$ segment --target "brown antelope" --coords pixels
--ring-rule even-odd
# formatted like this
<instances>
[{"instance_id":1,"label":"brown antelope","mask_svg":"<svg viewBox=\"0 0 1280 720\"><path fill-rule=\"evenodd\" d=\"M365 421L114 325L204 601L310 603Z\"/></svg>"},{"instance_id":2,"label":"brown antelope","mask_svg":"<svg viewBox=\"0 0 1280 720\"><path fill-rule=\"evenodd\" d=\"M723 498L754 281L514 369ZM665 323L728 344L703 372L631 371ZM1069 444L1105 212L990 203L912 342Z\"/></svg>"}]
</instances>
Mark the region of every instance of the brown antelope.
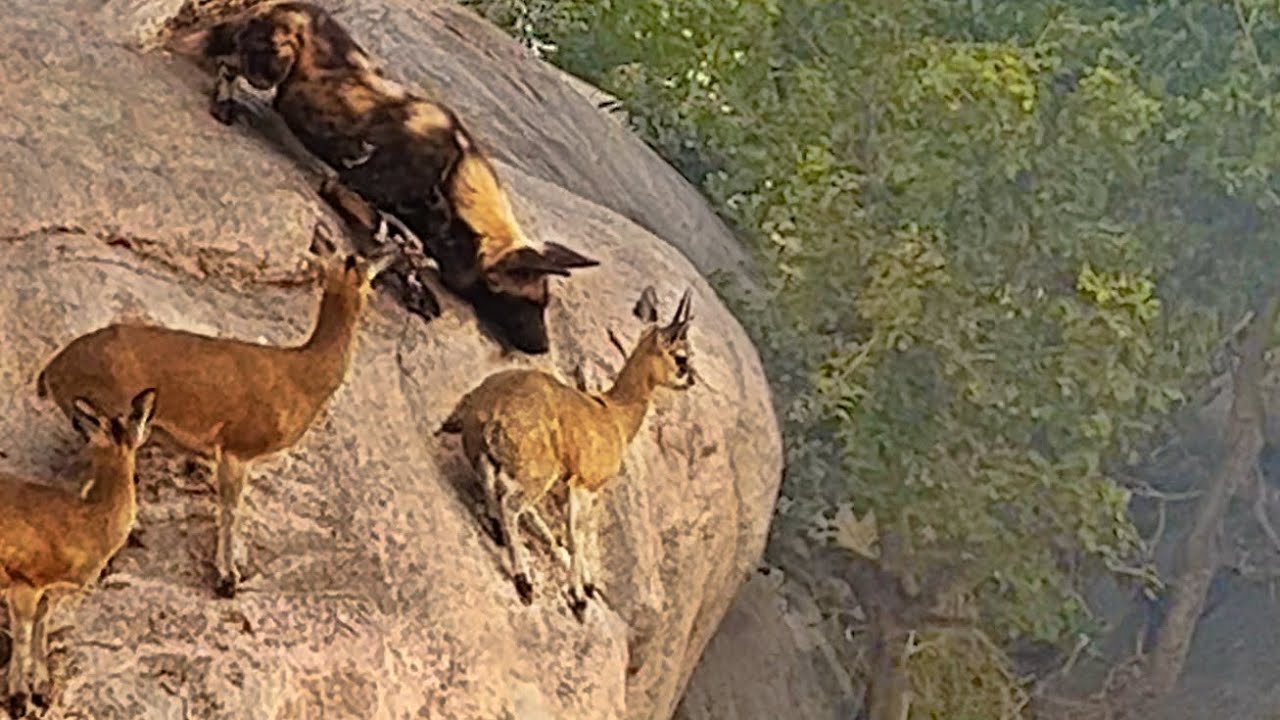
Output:
<instances>
[{"instance_id":1,"label":"brown antelope","mask_svg":"<svg viewBox=\"0 0 1280 720\"><path fill-rule=\"evenodd\" d=\"M305 343L290 347L279 347L149 325L113 324L77 338L55 355L37 378L38 395L51 397L67 415L73 413L72 397L83 395L100 407L117 408L142 387L156 387L161 393L154 424L165 437L205 460L216 477L219 509L215 564L218 576L216 594L232 598L241 575L236 565L239 512L250 461L284 450L299 441L345 378L352 357L360 319L373 280L396 256L387 252L372 260L332 254L323 273L323 289L313 329ZM318 224L313 249L332 246Z\"/></svg>"},{"instance_id":2,"label":"brown antelope","mask_svg":"<svg viewBox=\"0 0 1280 720\"><path fill-rule=\"evenodd\" d=\"M47 592L85 587L96 581L105 565L125 544L136 518L135 477L135 451L147 438L158 392L150 387L132 397L128 416L111 418L103 415L89 400L78 396L68 404L73 425L85 438L90 471L78 493L0 473L0 583L8 608L12 650L8 665L7 692L10 712L15 718L26 714L28 700L44 708L51 690L46 653L46 616L50 602L40 602Z\"/></svg>"},{"instance_id":3,"label":"brown antelope","mask_svg":"<svg viewBox=\"0 0 1280 720\"><path fill-rule=\"evenodd\" d=\"M576 617L582 622L587 598L595 596L594 567L598 561L597 539L592 508L596 494L619 473L627 447L640 429L655 388L688 389L695 381L687 332L690 326L690 291L686 291L669 325L663 327L651 326L643 333L609 390L598 395L569 386L547 373L532 369L503 370L490 376L462 398L437 433L461 434L465 455L482 480L490 513L499 518L509 553L515 587L524 604L532 603L532 584L518 532L520 518L528 516L538 534L555 545L534 507L558 481L569 484L568 535L572 582L570 602Z\"/></svg>"},{"instance_id":4,"label":"brown antelope","mask_svg":"<svg viewBox=\"0 0 1280 720\"><path fill-rule=\"evenodd\" d=\"M598 262L556 242L534 242L523 232L491 163L450 108L425 98L388 78L349 33L322 8L307 2L265 3L206 28L173 38L170 48L216 66L218 75L211 112L222 122L231 122L236 114L235 83L240 76L258 90L275 90L273 106L303 145L335 171L340 182L377 208L400 218L424 244L425 252L437 262L444 285L471 304L482 321L505 343L534 355L549 350L545 313L550 298L549 275L568 276L573 269L595 266Z\"/></svg>"}]
</instances>

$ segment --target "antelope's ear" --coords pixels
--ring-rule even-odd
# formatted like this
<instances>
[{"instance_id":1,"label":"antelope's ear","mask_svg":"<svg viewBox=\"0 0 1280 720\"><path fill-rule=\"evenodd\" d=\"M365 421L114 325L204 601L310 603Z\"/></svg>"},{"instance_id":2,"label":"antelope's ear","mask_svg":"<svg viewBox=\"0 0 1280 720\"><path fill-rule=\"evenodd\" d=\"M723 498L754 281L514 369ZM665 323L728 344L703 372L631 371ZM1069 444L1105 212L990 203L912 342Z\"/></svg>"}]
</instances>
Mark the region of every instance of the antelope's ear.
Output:
<instances>
[{"instance_id":1,"label":"antelope's ear","mask_svg":"<svg viewBox=\"0 0 1280 720\"><path fill-rule=\"evenodd\" d=\"M154 388L147 388L138 393L131 401L131 413L129 417L131 423L145 423L150 422L154 415L158 391Z\"/></svg>"},{"instance_id":2,"label":"antelope's ear","mask_svg":"<svg viewBox=\"0 0 1280 720\"><path fill-rule=\"evenodd\" d=\"M553 242L546 242L542 254L543 259L552 265L566 270L571 269L599 266L599 261L585 256L563 245Z\"/></svg>"},{"instance_id":3,"label":"antelope's ear","mask_svg":"<svg viewBox=\"0 0 1280 720\"><path fill-rule=\"evenodd\" d=\"M136 395L131 402L131 411L125 427L126 440L134 447L142 445L148 437L150 426L155 414L157 395L157 389L148 387Z\"/></svg>"},{"instance_id":4,"label":"antelope's ear","mask_svg":"<svg viewBox=\"0 0 1280 720\"><path fill-rule=\"evenodd\" d=\"M71 419L74 429L83 436L86 441L110 437L110 426L97 409L87 398L77 397L73 401L72 406Z\"/></svg>"},{"instance_id":5,"label":"antelope's ear","mask_svg":"<svg viewBox=\"0 0 1280 720\"><path fill-rule=\"evenodd\" d=\"M655 288L651 285L645 287L636 303L633 307L633 315L645 323L656 323L658 320L658 302Z\"/></svg>"}]
</instances>

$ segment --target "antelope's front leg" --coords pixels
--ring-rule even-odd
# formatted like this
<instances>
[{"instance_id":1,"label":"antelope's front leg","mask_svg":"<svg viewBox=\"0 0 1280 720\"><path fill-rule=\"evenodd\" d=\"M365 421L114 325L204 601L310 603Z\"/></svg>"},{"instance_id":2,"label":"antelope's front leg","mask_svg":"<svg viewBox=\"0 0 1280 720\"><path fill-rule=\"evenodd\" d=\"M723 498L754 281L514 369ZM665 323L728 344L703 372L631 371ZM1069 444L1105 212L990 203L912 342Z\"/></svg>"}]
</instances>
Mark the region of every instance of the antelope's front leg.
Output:
<instances>
[{"instance_id":1,"label":"antelope's front leg","mask_svg":"<svg viewBox=\"0 0 1280 720\"><path fill-rule=\"evenodd\" d=\"M587 586L591 586L594 595L594 587L590 582L589 572L586 567L586 544L585 526L589 523L588 519L592 498L590 491L570 484L568 503L569 547L571 558L571 574L570 607L579 622L584 622L587 603Z\"/></svg>"},{"instance_id":2,"label":"antelope's front leg","mask_svg":"<svg viewBox=\"0 0 1280 720\"><path fill-rule=\"evenodd\" d=\"M31 662L33 666L31 692L32 702L38 707L47 708L52 694L52 685L47 656L47 616L53 599L46 593L38 603L33 628Z\"/></svg>"},{"instance_id":3,"label":"antelope's front leg","mask_svg":"<svg viewBox=\"0 0 1280 720\"><path fill-rule=\"evenodd\" d=\"M567 569L572 568L572 560L566 548L556 540L550 528L541 514L537 507L531 507L525 515L531 526L543 541L552 551L562 566Z\"/></svg>"},{"instance_id":4,"label":"antelope's front leg","mask_svg":"<svg viewBox=\"0 0 1280 720\"><path fill-rule=\"evenodd\" d=\"M217 542L215 559L218 577L214 593L224 598L233 598L241 578L236 562L236 546L239 529L239 516L246 475L246 470L242 461L231 455L219 452L217 456L217 476L219 509Z\"/></svg>"},{"instance_id":5,"label":"antelope's front leg","mask_svg":"<svg viewBox=\"0 0 1280 720\"><path fill-rule=\"evenodd\" d=\"M26 715L28 699L31 690L29 681L32 667L32 640L34 625L40 597L40 592L25 584L15 584L9 588L7 595L10 622L11 652L7 675L7 695L9 714L16 719Z\"/></svg>"},{"instance_id":6,"label":"antelope's front leg","mask_svg":"<svg viewBox=\"0 0 1280 720\"><path fill-rule=\"evenodd\" d=\"M239 74L230 63L223 61L218 63L218 73L210 109L211 114L221 123L229 125L234 121L239 108L235 99L235 82Z\"/></svg>"}]
</instances>

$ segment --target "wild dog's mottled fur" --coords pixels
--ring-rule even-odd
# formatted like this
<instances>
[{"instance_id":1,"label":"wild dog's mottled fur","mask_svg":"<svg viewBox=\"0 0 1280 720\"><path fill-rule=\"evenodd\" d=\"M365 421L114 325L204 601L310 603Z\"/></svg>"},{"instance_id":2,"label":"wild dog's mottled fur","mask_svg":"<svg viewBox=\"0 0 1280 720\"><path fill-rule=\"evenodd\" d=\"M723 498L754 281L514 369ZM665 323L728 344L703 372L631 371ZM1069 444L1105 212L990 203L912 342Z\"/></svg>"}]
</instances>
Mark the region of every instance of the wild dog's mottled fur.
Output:
<instances>
[{"instance_id":1,"label":"wild dog's mottled fur","mask_svg":"<svg viewBox=\"0 0 1280 720\"><path fill-rule=\"evenodd\" d=\"M595 594L591 568L596 564L596 530L583 527L591 523L594 495L620 471L625 451L643 422L652 393L659 385L683 390L694 383L688 338L690 294L686 292L669 326L651 327L642 335L610 389L602 394L585 393L539 370L519 369L496 372L464 396L438 432L461 435L466 457L482 478L490 512L499 518L510 554L514 583L523 602L531 603L532 588L518 531L519 521L558 481L569 483L568 533L572 570L572 608L581 621L587 597ZM535 512L529 515L540 535L549 536Z\"/></svg>"},{"instance_id":2,"label":"wild dog's mottled fur","mask_svg":"<svg viewBox=\"0 0 1280 720\"><path fill-rule=\"evenodd\" d=\"M25 713L28 696L38 705L46 706L50 682L46 654L46 616L50 601L40 602L49 590L84 587L97 579L106 563L124 546L136 516L134 472L136 448L145 441L155 406L156 391L148 388L132 398L128 417L107 418L85 398L77 398L68 405L74 426L86 437L90 468L86 481L78 493L0 473L0 590L4 591L9 613L12 651L8 666L7 689L11 713L18 718Z\"/></svg>"},{"instance_id":3,"label":"wild dog's mottled fur","mask_svg":"<svg viewBox=\"0 0 1280 720\"><path fill-rule=\"evenodd\" d=\"M216 476L219 496L217 553L218 595L232 597L240 576L235 563L239 509L249 461L290 447L300 439L345 378L372 279L394 258L390 253L368 262L351 255L330 257L324 276L323 292L313 331L306 343L293 347L270 346L155 326L113 324L73 340L54 356L36 380L40 397L50 396L67 415L72 413L72 397L83 395L102 408L119 408L140 388L155 387L161 394L154 425L177 444L207 460ZM326 241L317 225L317 242Z\"/></svg>"},{"instance_id":4,"label":"wild dog's mottled fur","mask_svg":"<svg viewBox=\"0 0 1280 720\"><path fill-rule=\"evenodd\" d=\"M218 60L219 78L212 111L226 123L234 113L233 82L238 75L260 90L275 89L274 107L305 147L335 170L341 182L384 211L397 215L423 242L440 267L444 284L472 304L483 321L497 329L504 340L524 352L541 353L549 348L544 314L549 298L548 275L568 276L571 269L594 266L599 263L557 243L534 244L521 230L493 167L451 109L427 100L386 77L368 55L326 11L310 3L284 2L259 6L241 15L174 41L174 49Z\"/></svg>"}]
</instances>

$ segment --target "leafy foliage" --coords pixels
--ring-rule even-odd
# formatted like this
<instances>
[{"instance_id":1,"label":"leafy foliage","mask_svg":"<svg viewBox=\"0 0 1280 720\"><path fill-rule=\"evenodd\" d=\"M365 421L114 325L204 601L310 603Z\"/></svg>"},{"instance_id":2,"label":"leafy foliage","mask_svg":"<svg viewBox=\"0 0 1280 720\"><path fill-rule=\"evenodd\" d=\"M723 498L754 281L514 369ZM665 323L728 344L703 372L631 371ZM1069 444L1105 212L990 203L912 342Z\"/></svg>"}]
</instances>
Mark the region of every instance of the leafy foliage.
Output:
<instances>
[{"instance_id":1,"label":"leafy foliage","mask_svg":"<svg viewBox=\"0 0 1280 720\"><path fill-rule=\"evenodd\" d=\"M847 504L906 539L912 572L924 577L959 565L962 580L955 588L998 644L1025 637L1058 643L1092 627L1079 592L1081 573L1095 567L1141 574L1141 541L1127 515L1128 493L1115 481L1116 470L1141 461L1163 423L1207 372L1223 326L1234 323L1277 259L1274 237L1280 203L1272 160L1280 154L1280 96L1271 68L1280 57L1280 16L1274 3L1240 0L1026 2L855 0L546 0L559 14L540 30L557 45L554 61L623 98L638 131L705 192L754 249L767 280L764 296L729 293L761 348L785 425L789 467L776 534L793 536ZM915 709L927 717L990 717L959 708L986 708L978 664L954 643L935 646L917 662L932 669ZM514 0L486 0L490 13Z\"/></svg>"}]
</instances>

